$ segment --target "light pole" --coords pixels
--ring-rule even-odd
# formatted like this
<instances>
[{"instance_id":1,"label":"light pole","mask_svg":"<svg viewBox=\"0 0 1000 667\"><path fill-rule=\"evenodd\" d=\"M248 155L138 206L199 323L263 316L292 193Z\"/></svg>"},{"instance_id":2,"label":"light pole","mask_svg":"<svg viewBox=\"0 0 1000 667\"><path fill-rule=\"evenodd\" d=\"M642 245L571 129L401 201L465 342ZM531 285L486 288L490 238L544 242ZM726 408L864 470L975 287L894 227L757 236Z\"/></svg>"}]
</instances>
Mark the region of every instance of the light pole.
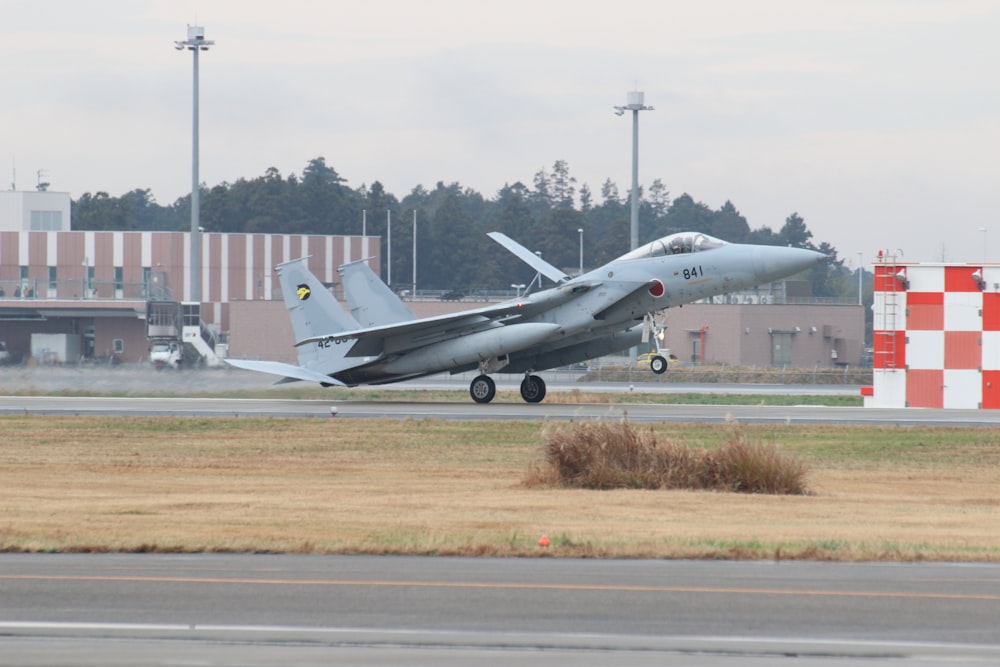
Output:
<instances>
[{"instance_id":1,"label":"light pole","mask_svg":"<svg viewBox=\"0 0 1000 667\"><path fill-rule=\"evenodd\" d=\"M639 91L627 92L627 104L623 106L615 106L616 115L622 116L626 110L632 111L633 122L632 143L632 175L631 198L630 234L630 251L638 247L638 199L639 195L638 188L638 125L639 111L646 110L654 110L654 107L644 105L644 93Z\"/></svg>"},{"instance_id":2,"label":"light pole","mask_svg":"<svg viewBox=\"0 0 1000 667\"><path fill-rule=\"evenodd\" d=\"M858 251L857 253L859 257L858 272L858 306L863 305L862 296L863 265L863 251Z\"/></svg>"},{"instance_id":3,"label":"light pole","mask_svg":"<svg viewBox=\"0 0 1000 667\"><path fill-rule=\"evenodd\" d=\"M583 229L578 227L579 241L579 275L583 275Z\"/></svg>"},{"instance_id":4,"label":"light pole","mask_svg":"<svg viewBox=\"0 0 1000 667\"><path fill-rule=\"evenodd\" d=\"M416 296L417 274L417 213L415 208L413 214L413 229L412 252L413 259L412 276L412 288L414 296Z\"/></svg>"},{"instance_id":5,"label":"light pole","mask_svg":"<svg viewBox=\"0 0 1000 667\"><path fill-rule=\"evenodd\" d=\"M516 296L519 298L521 295L522 290L525 288L525 284L511 284L510 286L516 290Z\"/></svg>"},{"instance_id":6,"label":"light pole","mask_svg":"<svg viewBox=\"0 0 1000 667\"><path fill-rule=\"evenodd\" d=\"M187 39L183 41L175 41L175 49L180 50L189 49L193 54L193 119L192 142L192 181L191 204L191 299L200 303L201 299L200 278L200 230L199 225L200 203L199 154L199 51L206 50L216 42L204 39L204 27L187 25Z\"/></svg>"},{"instance_id":7,"label":"light pole","mask_svg":"<svg viewBox=\"0 0 1000 667\"><path fill-rule=\"evenodd\" d=\"M638 180L638 125L639 111L646 110L653 110L653 107L644 105L644 93L639 91L627 92L627 104L623 106L615 106L616 115L622 116L626 110L632 111L633 122L632 127L632 174L631 197L630 233L630 251L638 248L638 213L639 203ZM636 347L631 347L629 354L631 365L635 365L637 353Z\"/></svg>"}]
</instances>

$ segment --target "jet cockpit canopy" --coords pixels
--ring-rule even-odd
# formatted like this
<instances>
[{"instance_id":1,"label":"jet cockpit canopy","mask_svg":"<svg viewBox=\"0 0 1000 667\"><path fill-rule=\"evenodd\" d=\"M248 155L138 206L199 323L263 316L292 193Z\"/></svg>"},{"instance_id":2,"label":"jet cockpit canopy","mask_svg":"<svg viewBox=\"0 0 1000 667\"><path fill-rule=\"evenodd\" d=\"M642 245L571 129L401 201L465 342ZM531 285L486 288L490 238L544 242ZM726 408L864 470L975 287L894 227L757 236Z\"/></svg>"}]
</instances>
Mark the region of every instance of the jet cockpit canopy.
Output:
<instances>
[{"instance_id":1,"label":"jet cockpit canopy","mask_svg":"<svg viewBox=\"0 0 1000 667\"><path fill-rule=\"evenodd\" d=\"M727 242L700 232L679 232L658 239L639 247L619 258L626 260L692 253L720 247L727 244Z\"/></svg>"}]
</instances>

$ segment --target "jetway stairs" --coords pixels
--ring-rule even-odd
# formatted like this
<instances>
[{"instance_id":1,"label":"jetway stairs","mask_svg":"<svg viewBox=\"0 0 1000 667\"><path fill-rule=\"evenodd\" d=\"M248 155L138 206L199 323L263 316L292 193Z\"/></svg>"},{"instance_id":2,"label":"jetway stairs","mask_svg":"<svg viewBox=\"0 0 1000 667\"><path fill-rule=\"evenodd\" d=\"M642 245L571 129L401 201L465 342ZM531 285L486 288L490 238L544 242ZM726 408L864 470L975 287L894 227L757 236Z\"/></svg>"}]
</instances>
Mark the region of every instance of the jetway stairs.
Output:
<instances>
[{"instance_id":1,"label":"jetway stairs","mask_svg":"<svg viewBox=\"0 0 1000 667\"><path fill-rule=\"evenodd\" d=\"M146 322L147 338L151 341L163 342L174 341L183 347L183 366L222 367L226 351L226 345L220 341L216 332L200 319L200 303L168 301L148 301Z\"/></svg>"}]
</instances>

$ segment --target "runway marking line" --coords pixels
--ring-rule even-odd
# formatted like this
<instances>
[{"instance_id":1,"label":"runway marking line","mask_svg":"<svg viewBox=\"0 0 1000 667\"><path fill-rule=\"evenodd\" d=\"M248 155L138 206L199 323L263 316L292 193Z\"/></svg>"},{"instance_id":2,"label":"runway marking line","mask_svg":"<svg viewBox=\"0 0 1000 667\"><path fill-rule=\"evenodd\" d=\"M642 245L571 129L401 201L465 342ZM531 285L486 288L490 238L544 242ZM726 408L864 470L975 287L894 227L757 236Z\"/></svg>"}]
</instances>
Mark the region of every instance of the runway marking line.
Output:
<instances>
[{"instance_id":1,"label":"runway marking line","mask_svg":"<svg viewBox=\"0 0 1000 667\"><path fill-rule=\"evenodd\" d=\"M569 584L514 582L451 582L431 581L270 579L198 577L102 576L76 575L0 575L0 580L100 581L170 583L310 586L340 586L496 589L561 590L617 592L690 593L727 594L883 598L1000 601L1000 594L984 594L884 591L842 591L815 589L800 589L735 588L680 586L637 586L601 584Z\"/></svg>"}]
</instances>

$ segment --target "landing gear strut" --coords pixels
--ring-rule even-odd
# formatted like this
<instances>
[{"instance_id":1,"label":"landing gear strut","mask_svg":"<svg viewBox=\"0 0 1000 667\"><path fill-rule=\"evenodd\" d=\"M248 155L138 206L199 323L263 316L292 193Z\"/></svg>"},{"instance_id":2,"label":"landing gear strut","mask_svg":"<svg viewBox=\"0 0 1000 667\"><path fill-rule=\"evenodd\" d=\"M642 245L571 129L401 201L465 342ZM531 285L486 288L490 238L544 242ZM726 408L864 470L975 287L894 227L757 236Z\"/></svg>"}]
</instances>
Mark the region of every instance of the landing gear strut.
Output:
<instances>
[{"instance_id":1,"label":"landing gear strut","mask_svg":"<svg viewBox=\"0 0 1000 667\"><path fill-rule=\"evenodd\" d=\"M470 385L470 394L473 400L478 403L489 403L495 397L496 391L495 382L488 375L480 375L473 379Z\"/></svg>"},{"instance_id":2,"label":"landing gear strut","mask_svg":"<svg viewBox=\"0 0 1000 667\"><path fill-rule=\"evenodd\" d=\"M522 399L529 403L536 403L540 402L544 399L546 392L546 386L544 380L540 377L529 374L527 374L519 387Z\"/></svg>"}]
</instances>

